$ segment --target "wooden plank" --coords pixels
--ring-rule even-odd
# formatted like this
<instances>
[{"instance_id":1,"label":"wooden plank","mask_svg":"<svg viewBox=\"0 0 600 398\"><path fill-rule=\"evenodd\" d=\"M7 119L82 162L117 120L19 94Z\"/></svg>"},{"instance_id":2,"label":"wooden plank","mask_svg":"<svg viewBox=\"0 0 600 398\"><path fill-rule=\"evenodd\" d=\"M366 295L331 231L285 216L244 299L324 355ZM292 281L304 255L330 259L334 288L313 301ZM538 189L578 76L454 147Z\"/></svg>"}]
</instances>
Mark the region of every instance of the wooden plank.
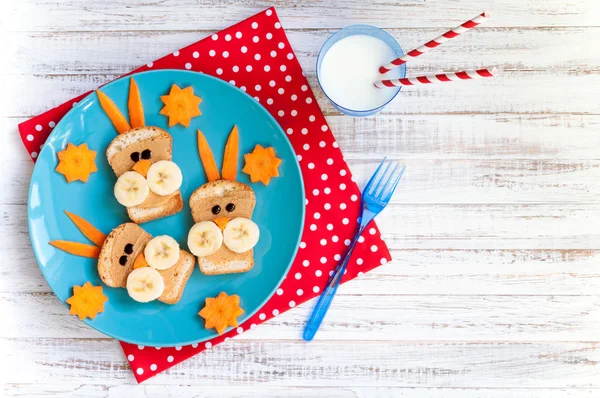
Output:
<instances>
[{"instance_id":1,"label":"wooden plank","mask_svg":"<svg viewBox=\"0 0 600 398\"><path fill-rule=\"evenodd\" d=\"M169 384L161 385L97 385L76 383L44 384L6 384L3 389L7 397L45 398L49 395L60 398L114 398L118 397L145 398L190 397L207 397L218 396L222 398L249 398L253 397L266 398L271 397L278 398L283 396L294 398L322 397L335 398L351 398L373 396L384 398L393 398L398 397L413 398L504 398L508 396L515 398L593 398L599 393L597 389L545 388L449 388L377 387L375 380L372 387L358 387L354 386L334 387L284 386L254 385L250 388L243 386L220 385L198 386Z\"/></svg>"},{"instance_id":2,"label":"wooden plank","mask_svg":"<svg viewBox=\"0 0 600 398\"><path fill-rule=\"evenodd\" d=\"M458 295L410 295L398 290L399 295L365 294L349 295L347 287L339 288L346 291L337 297L318 333L318 340L339 341L362 341L366 335L370 340L387 341L470 341L598 341L597 331L593 326L600 317L600 297L575 295L565 296L539 296L510 294L505 296L483 295L476 296ZM0 334L1 338L100 338L104 336L68 313L68 311L52 293L13 293L0 293L5 319ZM237 339L271 341L275 335L280 340L298 340L314 305L314 299L285 313L290 307L287 303L277 310L283 313L266 324L240 335ZM460 284L454 284L456 291L460 290Z\"/></svg>"},{"instance_id":3,"label":"wooden plank","mask_svg":"<svg viewBox=\"0 0 600 398\"><path fill-rule=\"evenodd\" d=\"M518 114L541 113L548 114L552 113L599 114L597 105L600 101L600 74L579 72L556 74L544 71L506 71L498 78L443 84L434 84L424 87L411 87L402 90L401 94L384 109L380 115L433 114L456 114L460 115L475 114L506 113ZM87 91L95 88L118 77L118 75L97 74L92 75L14 75L5 81L5 91L15 93L1 111L0 116L19 116L24 117L38 114ZM322 109L326 115L339 114L322 94L311 71L307 71L307 76ZM472 101L473 93L477 93L478 101Z\"/></svg>"},{"instance_id":4,"label":"wooden plank","mask_svg":"<svg viewBox=\"0 0 600 398\"><path fill-rule=\"evenodd\" d=\"M369 386L376 382L379 387L450 387L473 388L490 387L513 388L574 388L599 389L600 369L596 366L600 358L600 349L597 343L500 343L474 342L466 343L434 342L420 343L365 341L359 344L355 342L341 342L337 344L317 340L309 344L297 341L250 342L234 340L213 348L147 381L143 385L177 384L194 385L219 385L320 386ZM67 384L78 383L88 385L116 385L132 382L133 377L116 341L101 339L0 339L0 346L6 362L12 364L2 375L13 383L49 383L58 380Z\"/></svg>"},{"instance_id":5,"label":"wooden plank","mask_svg":"<svg viewBox=\"0 0 600 398\"><path fill-rule=\"evenodd\" d=\"M170 0L155 2L123 0L112 1L109 7L101 3L93 4L84 0L66 0L58 8L52 0L36 0L27 2L12 2L7 7L6 13L11 16L4 21L5 29L21 31L58 30L168 30L205 28L219 30L248 17L272 5L276 6L285 28L341 27L355 23L367 23L383 27L453 27L487 8L494 13L487 26L535 26L541 23L545 26L598 26L600 11L596 1L572 0L568 3L558 0L505 1L500 8L494 1L466 0L450 5L445 0L431 0L426 3L416 0L404 1L400 4L389 0L380 1L374 6L359 0L347 1L324 1L296 0L242 2L234 0L221 1L205 0Z\"/></svg>"},{"instance_id":6,"label":"wooden plank","mask_svg":"<svg viewBox=\"0 0 600 398\"><path fill-rule=\"evenodd\" d=\"M89 74L126 73L138 67L213 34L211 30L171 31L111 31L100 34L91 31L41 32L10 32L6 34L6 43L13 56L8 58L4 66L6 74ZM460 70L473 65L502 65L505 70L533 71L538 70L557 72L577 70L597 71L600 67L600 58L596 53L589 51L589 43L600 41L600 28L585 27L555 28L488 28L476 29L469 33L468 38L453 40L436 49L434 54L426 56L409 64L409 74L437 72L447 70ZM329 29L289 30L288 37L297 57L308 72L314 70L319 49L334 30ZM424 40L435 37L441 32L435 28L388 29L407 51L422 44Z\"/></svg>"}]
</instances>

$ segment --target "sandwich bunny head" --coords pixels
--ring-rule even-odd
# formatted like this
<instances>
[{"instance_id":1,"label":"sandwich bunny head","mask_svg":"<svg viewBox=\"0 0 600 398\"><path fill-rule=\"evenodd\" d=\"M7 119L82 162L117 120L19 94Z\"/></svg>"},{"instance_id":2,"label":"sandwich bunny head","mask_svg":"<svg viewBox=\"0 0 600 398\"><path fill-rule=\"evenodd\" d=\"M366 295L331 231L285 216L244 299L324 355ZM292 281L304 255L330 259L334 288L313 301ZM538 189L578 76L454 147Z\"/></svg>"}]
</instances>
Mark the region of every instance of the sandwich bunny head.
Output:
<instances>
[{"instance_id":1,"label":"sandwich bunny head","mask_svg":"<svg viewBox=\"0 0 600 398\"><path fill-rule=\"evenodd\" d=\"M208 181L192 193L189 202L195 224L188 233L188 246L191 252L197 256L200 269L206 275L246 272L254 266L253 249L259 238L259 228L251 219L256 202L255 194L251 187L243 183L236 181L239 137L237 127L234 126L228 138L224 153L223 166L220 176L215 162L213 154L203 134L198 130L198 145L200 156Z\"/></svg>"},{"instance_id":2,"label":"sandwich bunny head","mask_svg":"<svg viewBox=\"0 0 600 398\"><path fill-rule=\"evenodd\" d=\"M136 223L142 223L175 214L183 208L183 202L179 188L182 183L182 172L172 160L172 136L164 130L153 126L145 126L143 108L138 87L134 80L130 78L130 85L128 102L129 122L110 98L100 90L96 91L100 104L119 134L108 146L106 154L109 163L118 179L115 185L114 191L117 201L126 207L130 219Z\"/></svg>"}]
</instances>

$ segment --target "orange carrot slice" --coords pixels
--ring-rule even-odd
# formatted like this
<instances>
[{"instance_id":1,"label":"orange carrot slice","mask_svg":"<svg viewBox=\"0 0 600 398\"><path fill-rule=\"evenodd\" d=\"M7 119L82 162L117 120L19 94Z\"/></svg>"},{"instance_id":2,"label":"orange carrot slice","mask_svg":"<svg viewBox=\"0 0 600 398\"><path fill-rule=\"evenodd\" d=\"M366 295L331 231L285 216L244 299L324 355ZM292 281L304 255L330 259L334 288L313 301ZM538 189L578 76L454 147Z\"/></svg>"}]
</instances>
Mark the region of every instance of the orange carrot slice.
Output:
<instances>
[{"instance_id":1,"label":"orange carrot slice","mask_svg":"<svg viewBox=\"0 0 600 398\"><path fill-rule=\"evenodd\" d=\"M222 174L222 178L228 180L235 181L236 179L238 160L238 156L239 136L237 126L234 126L228 138L224 153L223 161Z\"/></svg>"},{"instance_id":2,"label":"orange carrot slice","mask_svg":"<svg viewBox=\"0 0 600 398\"><path fill-rule=\"evenodd\" d=\"M146 179L147 175L149 169L152 165L152 161L151 161L147 159L141 159L133 165L132 170L137 172L143 176Z\"/></svg>"},{"instance_id":3,"label":"orange carrot slice","mask_svg":"<svg viewBox=\"0 0 600 398\"><path fill-rule=\"evenodd\" d=\"M207 178L209 182L214 181L220 179L219 174L214 158L213 154L209 146L205 137L199 129L197 133L198 137L198 149L201 160L206 173Z\"/></svg>"},{"instance_id":4,"label":"orange carrot slice","mask_svg":"<svg viewBox=\"0 0 600 398\"><path fill-rule=\"evenodd\" d=\"M106 239L106 235L101 232L97 229L90 223L84 219L70 212L65 211L66 214L76 226L83 234L85 236L97 246L101 247Z\"/></svg>"},{"instance_id":5,"label":"orange carrot slice","mask_svg":"<svg viewBox=\"0 0 600 398\"><path fill-rule=\"evenodd\" d=\"M140 253L136 258L134 261L133 268L134 269L145 267L149 265L146 260L144 254L145 253Z\"/></svg>"},{"instance_id":6,"label":"orange carrot slice","mask_svg":"<svg viewBox=\"0 0 600 398\"><path fill-rule=\"evenodd\" d=\"M143 127L145 122L144 119L144 112L139 90L138 86L132 77L130 80L129 94L128 103L128 109L131 125L132 128Z\"/></svg>"},{"instance_id":7,"label":"orange carrot slice","mask_svg":"<svg viewBox=\"0 0 600 398\"><path fill-rule=\"evenodd\" d=\"M129 124L121 112L111 99L105 94L99 90L96 90L99 100L101 106L113 124L116 129L120 134L132 129Z\"/></svg>"},{"instance_id":8,"label":"orange carrot slice","mask_svg":"<svg viewBox=\"0 0 600 398\"><path fill-rule=\"evenodd\" d=\"M53 246L66 252L81 257L98 258L100 253L100 248L96 246L74 242L59 240L55 240L55 241L48 242Z\"/></svg>"}]
</instances>

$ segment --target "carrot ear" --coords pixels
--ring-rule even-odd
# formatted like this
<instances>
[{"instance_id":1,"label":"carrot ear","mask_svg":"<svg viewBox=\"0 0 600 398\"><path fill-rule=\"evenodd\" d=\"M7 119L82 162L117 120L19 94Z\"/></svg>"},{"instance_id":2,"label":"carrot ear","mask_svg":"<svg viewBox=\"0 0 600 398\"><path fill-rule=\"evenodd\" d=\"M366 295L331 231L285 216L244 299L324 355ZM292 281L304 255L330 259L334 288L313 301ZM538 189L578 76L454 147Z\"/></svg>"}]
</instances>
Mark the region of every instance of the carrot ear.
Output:
<instances>
[{"instance_id":1,"label":"carrot ear","mask_svg":"<svg viewBox=\"0 0 600 398\"><path fill-rule=\"evenodd\" d=\"M55 241L48 242L53 246L66 252L81 257L98 258L101 250L100 247L94 246L92 245L60 240L55 240Z\"/></svg>"},{"instance_id":2,"label":"carrot ear","mask_svg":"<svg viewBox=\"0 0 600 398\"><path fill-rule=\"evenodd\" d=\"M101 247L106 239L106 235L101 232L97 229L90 223L84 219L72 213L65 211L66 214L76 226L83 234L85 236L97 246Z\"/></svg>"},{"instance_id":3,"label":"carrot ear","mask_svg":"<svg viewBox=\"0 0 600 398\"><path fill-rule=\"evenodd\" d=\"M222 171L222 178L228 180L235 181L236 179L238 159L238 154L239 138L237 126L234 126L228 138L225 149L224 154L223 164Z\"/></svg>"},{"instance_id":4,"label":"carrot ear","mask_svg":"<svg viewBox=\"0 0 600 398\"><path fill-rule=\"evenodd\" d=\"M199 129L197 133L198 137L198 147L199 153L203 166L205 170L208 181L211 182L220 179L219 174L214 158L213 154L207 142L205 137Z\"/></svg>"},{"instance_id":5,"label":"carrot ear","mask_svg":"<svg viewBox=\"0 0 600 398\"><path fill-rule=\"evenodd\" d=\"M144 125L144 112L139 90L138 86L132 77L130 80L129 94L128 103L128 109L130 120L131 126L132 128L143 127Z\"/></svg>"},{"instance_id":6,"label":"carrot ear","mask_svg":"<svg viewBox=\"0 0 600 398\"><path fill-rule=\"evenodd\" d=\"M126 119L118 108L110 98L100 90L96 90L99 100L101 106L113 124L116 129L120 134L132 129Z\"/></svg>"}]
</instances>

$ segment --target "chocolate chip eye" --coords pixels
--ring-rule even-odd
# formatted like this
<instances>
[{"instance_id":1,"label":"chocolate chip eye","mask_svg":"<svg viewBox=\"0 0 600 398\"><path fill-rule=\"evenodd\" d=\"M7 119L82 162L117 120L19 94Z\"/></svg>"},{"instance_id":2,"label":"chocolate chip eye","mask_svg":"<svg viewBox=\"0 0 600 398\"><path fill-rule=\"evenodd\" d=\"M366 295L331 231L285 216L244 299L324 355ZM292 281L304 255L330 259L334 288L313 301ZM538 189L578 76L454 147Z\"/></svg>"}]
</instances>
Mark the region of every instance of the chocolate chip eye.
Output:
<instances>
[{"instance_id":1,"label":"chocolate chip eye","mask_svg":"<svg viewBox=\"0 0 600 398\"><path fill-rule=\"evenodd\" d=\"M140 160L140 153L138 152L134 152L130 155L132 160L132 161L136 162Z\"/></svg>"},{"instance_id":2,"label":"chocolate chip eye","mask_svg":"<svg viewBox=\"0 0 600 398\"><path fill-rule=\"evenodd\" d=\"M148 148L141 153L141 158L146 160L151 159L152 155L152 153Z\"/></svg>"},{"instance_id":3,"label":"chocolate chip eye","mask_svg":"<svg viewBox=\"0 0 600 398\"><path fill-rule=\"evenodd\" d=\"M212 213L215 215L219 214L221 211L221 207L219 205L215 205L212 209Z\"/></svg>"},{"instance_id":4,"label":"chocolate chip eye","mask_svg":"<svg viewBox=\"0 0 600 398\"><path fill-rule=\"evenodd\" d=\"M229 212L233 212L235 209L235 205L232 203L230 203L226 205L226 210Z\"/></svg>"},{"instance_id":5,"label":"chocolate chip eye","mask_svg":"<svg viewBox=\"0 0 600 398\"><path fill-rule=\"evenodd\" d=\"M132 243L131 245L130 243L125 246L124 251L127 254L132 254L133 252L134 247Z\"/></svg>"},{"instance_id":6,"label":"chocolate chip eye","mask_svg":"<svg viewBox=\"0 0 600 398\"><path fill-rule=\"evenodd\" d=\"M128 257L124 255L119 258L119 261L120 265L124 266L127 263Z\"/></svg>"}]
</instances>

